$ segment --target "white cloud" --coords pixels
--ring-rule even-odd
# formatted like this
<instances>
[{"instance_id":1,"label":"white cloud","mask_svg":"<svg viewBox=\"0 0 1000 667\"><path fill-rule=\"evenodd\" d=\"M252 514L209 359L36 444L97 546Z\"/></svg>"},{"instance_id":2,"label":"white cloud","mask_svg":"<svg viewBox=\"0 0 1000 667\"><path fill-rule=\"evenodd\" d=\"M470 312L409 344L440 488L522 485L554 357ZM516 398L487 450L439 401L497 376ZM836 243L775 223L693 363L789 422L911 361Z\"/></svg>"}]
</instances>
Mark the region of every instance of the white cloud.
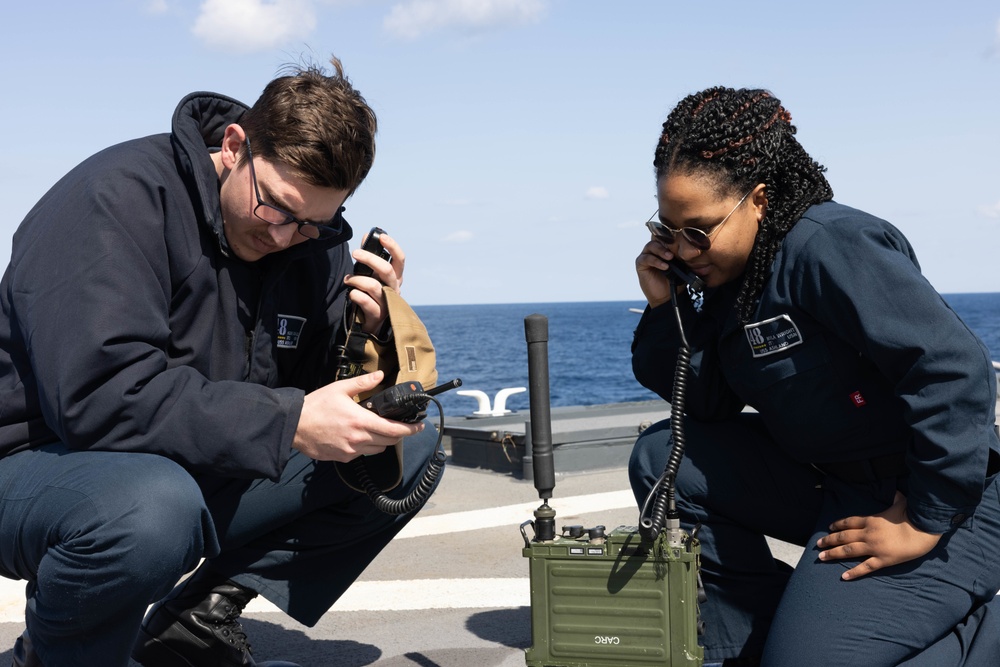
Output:
<instances>
[{"instance_id":1,"label":"white cloud","mask_svg":"<svg viewBox=\"0 0 1000 667\"><path fill-rule=\"evenodd\" d=\"M592 186L586 190L585 197L588 199L607 199L610 195L606 187L602 186Z\"/></svg>"},{"instance_id":2,"label":"white cloud","mask_svg":"<svg viewBox=\"0 0 1000 667\"><path fill-rule=\"evenodd\" d=\"M471 241L474 235L471 231L465 230L459 230L448 235L444 238L444 242L451 243L465 243Z\"/></svg>"},{"instance_id":3,"label":"white cloud","mask_svg":"<svg viewBox=\"0 0 1000 667\"><path fill-rule=\"evenodd\" d=\"M983 215L987 217L994 218L1000 218L1000 202L990 205L983 205L978 208L979 212Z\"/></svg>"},{"instance_id":4,"label":"white cloud","mask_svg":"<svg viewBox=\"0 0 1000 667\"><path fill-rule=\"evenodd\" d=\"M146 7L147 12L154 15L166 14L170 8L169 8L167 0L148 0Z\"/></svg>"},{"instance_id":5,"label":"white cloud","mask_svg":"<svg viewBox=\"0 0 1000 667\"><path fill-rule=\"evenodd\" d=\"M193 34L210 47L246 53L274 48L290 41L304 38L312 32L316 25L316 15L312 0L205 0L200 8L200 13L192 29Z\"/></svg>"},{"instance_id":6,"label":"white cloud","mask_svg":"<svg viewBox=\"0 0 1000 667\"><path fill-rule=\"evenodd\" d=\"M547 0L408 0L394 6L383 22L383 27L391 34L406 39L415 39L428 33L447 28L462 28L480 30L539 22L545 12Z\"/></svg>"}]
</instances>

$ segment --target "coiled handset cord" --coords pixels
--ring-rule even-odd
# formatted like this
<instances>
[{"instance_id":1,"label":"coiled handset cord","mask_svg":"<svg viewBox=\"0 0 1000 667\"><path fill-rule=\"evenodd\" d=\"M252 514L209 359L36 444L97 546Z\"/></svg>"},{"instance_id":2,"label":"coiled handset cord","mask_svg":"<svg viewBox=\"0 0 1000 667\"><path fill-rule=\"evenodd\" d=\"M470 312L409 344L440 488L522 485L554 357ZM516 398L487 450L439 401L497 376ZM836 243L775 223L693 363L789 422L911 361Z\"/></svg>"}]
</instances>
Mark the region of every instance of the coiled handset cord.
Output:
<instances>
[{"instance_id":1,"label":"coiled handset cord","mask_svg":"<svg viewBox=\"0 0 1000 667\"><path fill-rule=\"evenodd\" d=\"M426 400L435 404L439 413L438 435L434 450L416 487L402 499L392 499L373 483L364 456L355 458L347 464L353 473L357 482L380 512L395 516L403 515L419 509L429 497L444 468L447 456L442 445L444 430L444 414L442 405L436 398L425 393L415 393L409 397L414 400ZM337 360L335 379L341 380L363 372L360 366L351 364L347 348L351 333L360 331L360 325L355 326L355 307L352 302L345 308L342 323L334 349Z\"/></svg>"},{"instance_id":2,"label":"coiled handset cord","mask_svg":"<svg viewBox=\"0 0 1000 667\"><path fill-rule=\"evenodd\" d=\"M646 497L640 513L639 530L643 538L652 541L657 537L667 524L668 519L672 522L679 522L679 515L676 508L675 489L675 480L682 460L686 442L683 424L686 394L690 373L691 352L684 330L680 311L677 301L678 294L672 276L668 274L674 312L678 326L681 343L678 353L671 396L671 418L672 448L663 472ZM646 516L651 504L652 508L650 515Z\"/></svg>"},{"instance_id":3,"label":"coiled handset cord","mask_svg":"<svg viewBox=\"0 0 1000 667\"><path fill-rule=\"evenodd\" d=\"M423 474L416 487L402 499L392 499L375 485L370 476L364 457L357 457L348 464L353 472L359 484L378 510L386 514L396 516L407 514L420 508L430 496L444 468L447 456L442 444L444 432L444 413L440 401L426 393L418 393L411 396L415 399L431 401L437 406L439 414L438 434L433 454L429 460Z\"/></svg>"}]
</instances>

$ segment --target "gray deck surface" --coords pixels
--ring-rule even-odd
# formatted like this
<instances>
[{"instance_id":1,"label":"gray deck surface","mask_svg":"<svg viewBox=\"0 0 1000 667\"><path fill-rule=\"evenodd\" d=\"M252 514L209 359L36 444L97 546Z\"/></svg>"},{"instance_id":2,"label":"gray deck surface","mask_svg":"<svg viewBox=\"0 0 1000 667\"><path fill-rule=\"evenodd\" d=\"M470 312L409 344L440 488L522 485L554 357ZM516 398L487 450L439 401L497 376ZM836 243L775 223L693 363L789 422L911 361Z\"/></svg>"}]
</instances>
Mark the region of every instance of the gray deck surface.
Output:
<instances>
[{"instance_id":1,"label":"gray deck surface","mask_svg":"<svg viewBox=\"0 0 1000 667\"><path fill-rule=\"evenodd\" d=\"M351 591L351 610L338 611L337 606L313 628L304 627L279 612L260 610L266 606L255 600L243 620L257 660L290 660L309 667L524 667L523 651L531 645L527 560L520 555L523 542L517 526L540 504L533 484L501 473L448 465L439 488L428 505L401 536L376 559ZM605 471L558 476L552 506L557 510L557 525L568 523L611 526L636 524L637 511L629 506L579 513L561 512L577 497L595 493L600 505L622 505L629 500L625 467ZM12 643L23 630L23 621L0 622L0 666L10 665ZM788 549L788 558L797 559L797 551ZM389 601L379 594L400 594ZM503 508L478 514L465 512ZM472 587L463 597L464 585Z\"/></svg>"},{"instance_id":2,"label":"gray deck surface","mask_svg":"<svg viewBox=\"0 0 1000 667\"><path fill-rule=\"evenodd\" d=\"M373 563L341 601L313 628L302 626L257 598L243 616L256 660L289 660L308 667L525 667L524 650L531 645L528 564L521 554L523 542L517 526L530 518L540 499L531 483L508 474L448 464L441 484L425 508ZM551 506L557 511L557 526L571 524L617 526L637 523L623 460L620 468L582 473L558 474ZM23 582L0 581L0 667L11 664L13 642L23 630ZM799 547L772 541L772 549L777 557L794 565L802 551Z\"/></svg>"}]
</instances>

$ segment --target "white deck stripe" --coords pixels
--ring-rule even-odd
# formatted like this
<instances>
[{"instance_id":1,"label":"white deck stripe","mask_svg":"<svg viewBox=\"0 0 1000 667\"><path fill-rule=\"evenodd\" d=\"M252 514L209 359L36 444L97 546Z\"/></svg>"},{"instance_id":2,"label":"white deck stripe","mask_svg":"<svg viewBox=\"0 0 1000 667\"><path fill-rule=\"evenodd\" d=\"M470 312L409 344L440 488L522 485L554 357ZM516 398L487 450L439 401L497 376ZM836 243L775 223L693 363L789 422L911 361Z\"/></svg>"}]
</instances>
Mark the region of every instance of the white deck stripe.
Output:
<instances>
[{"instance_id":1,"label":"white deck stripe","mask_svg":"<svg viewBox=\"0 0 1000 667\"><path fill-rule=\"evenodd\" d=\"M336 604L332 611L382 611L451 608L496 608L530 606L530 587L526 576L522 578L476 578L387 581L363 581L355 583ZM536 502L429 516L416 516L398 535L396 539L423 537L503 526L515 527L531 517L540 503ZM561 517L571 517L584 513L635 507L634 497L628 490L561 498L556 501ZM246 611L251 613L278 612L278 608L260 597L251 602Z\"/></svg>"},{"instance_id":2,"label":"white deck stripe","mask_svg":"<svg viewBox=\"0 0 1000 667\"><path fill-rule=\"evenodd\" d=\"M417 516L400 532L396 539L436 535L509 525L515 527L527 520L533 518L533 512L541 502L537 500L533 502L485 509L465 511L433 516ZM591 512L636 507L634 497L630 491L616 491L553 499L552 504L557 507L561 519ZM638 509L636 509L636 521L638 518Z\"/></svg>"},{"instance_id":3,"label":"white deck stripe","mask_svg":"<svg viewBox=\"0 0 1000 667\"><path fill-rule=\"evenodd\" d=\"M363 581L355 583L338 601L330 612L361 611L397 611L454 608L505 608L530 606L530 581L526 576L522 578L478 578L387 581ZM247 613L280 612L277 607L259 597L250 603L246 609Z\"/></svg>"},{"instance_id":4,"label":"white deck stripe","mask_svg":"<svg viewBox=\"0 0 1000 667\"><path fill-rule=\"evenodd\" d=\"M4 578L0 578L0 622L24 622L25 596L26 581L11 580Z\"/></svg>"},{"instance_id":5,"label":"white deck stripe","mask_svg":"<svg viewBox=\"0 0 1000 667\"><path fill-rule=\"evenodd\" d=\"M530 606L530 589L527 575L522 578L487 578L390 581L363 581L355 583L336 604L332 611L395 611L452 608L497 608ZM24 593L25 582L0 579L0 622L24 622ZM278 608L259 596L248 605L246 613L281 612Z\"/></svg>"}]
</instances>

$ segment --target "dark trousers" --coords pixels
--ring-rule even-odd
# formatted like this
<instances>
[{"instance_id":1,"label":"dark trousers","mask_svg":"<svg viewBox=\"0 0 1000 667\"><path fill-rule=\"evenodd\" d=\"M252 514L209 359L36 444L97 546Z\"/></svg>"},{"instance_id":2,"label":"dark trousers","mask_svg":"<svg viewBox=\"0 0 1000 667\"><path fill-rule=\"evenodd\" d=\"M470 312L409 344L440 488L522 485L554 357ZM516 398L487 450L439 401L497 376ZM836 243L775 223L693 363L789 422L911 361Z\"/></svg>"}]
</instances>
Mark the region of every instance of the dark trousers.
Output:
<instances>
[{"instance_id":1,"label":"dark trousers","mask_svg":"<svg viewBox=\"0 0 1000 667\"><path fill-rule=\"evenodd\" d=\"M295 452L279 480L234 480L192 476L177 464L158 455L70 450L59 443L0 459L0 575L27 581L26 625L35 649L45 665L125 665L147 606L167 594L181 576L205 557L211 569L257 591L301 623L312 625L327 611L412 516L394 517L380 513L366 496L345 486L332 463L319 463ZM415 486L436 442L434 427L404 441L404 482L389 495L397 498Z\"/></svg>"},{"instance_id":2,"label":"dark trousers","mask_svg":"<svg viewBox=\"0 0 1000 667\"><path fill-rule=\"evenodd\" d=\"M782 454L755 414L720 423L685 421L687 447L677 480L678 506L685 529L701 522L702 574L708 600L700 607L706 624L706 659L716 660L739 656L762 656L765 667L790 667L802 665L888 667L892 666L923 667L982 666L1000 664L1000 600L994 596L1000 586L1000 482L991 478L975 515L941 541L926 557L885 569L853 581L841 581L840 575L860 561L820 562L815 544L835 519L881 512L891 504L898 484L895 478L864 484L844 483ZM668 420L647 429L635 444L628 473L639 504L664 470L672 440ZM772 557L764 535L806 547L794 570Z\"/></svg>"}]
</instances>

